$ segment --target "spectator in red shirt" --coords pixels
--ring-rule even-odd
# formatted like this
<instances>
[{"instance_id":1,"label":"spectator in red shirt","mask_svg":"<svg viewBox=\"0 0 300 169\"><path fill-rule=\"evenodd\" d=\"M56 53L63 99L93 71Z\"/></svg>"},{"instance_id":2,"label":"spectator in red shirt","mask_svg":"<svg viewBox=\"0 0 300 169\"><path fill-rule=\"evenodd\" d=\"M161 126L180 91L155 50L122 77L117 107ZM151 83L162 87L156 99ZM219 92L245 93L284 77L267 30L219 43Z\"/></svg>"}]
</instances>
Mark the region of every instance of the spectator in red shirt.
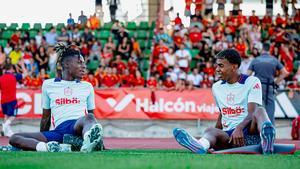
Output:
<instances>
[{"instance_id":1,"label":"spectator in red shirt","mask_svg":"<svg viewBox=\"0 0 300 169\"><path fill-rule=\"evenodd\" d=\"M129 70L129 73L135 75L137 68L138 70L138 65L136 61L131 57L130 57L127 63L127 66Z\"/></svg>"},{"instance_id":2,"label":"spectator in red shirt","mask_svg":"<svg viewBox=\"0 0 300 169\"><path fill-rule=\"evenodd\" d=\"M209 78L208 74L204 74L204 78L202 82L201 80L201 87L204 88L211 88L213 83Z\"/></svg>"},{"instance_id":3,"label":"spectator in red shirt","mask_svg":"<svg viewBox=\"0 0 300 169\"><path fill-rule=\"evenodd\" d=\"M252 10L252 16L249 17L249 23L254 25L258 25L259 23L259 17L255 15L255 10Z\"/></svg>"},{"instance_id":4,"label":"spectator in red shirt","mask_svg":"<svg viewBox=\"0 0 300 169\"><path fill-rule=\"evenodd\" d=\"M32 83L31 81L32 81L31 77L29 75L27 76L26 77L22 79L22 84L26 87L30 88Z\"/></svg>"},{"instance_id":5,"label":"spectator in red shirt","mask_svg":"<svg viewBox=\"0 0 300 169\"><path fill-rule=\"evenodd\" d=\"M116 68L117 68L117 72L118 74L122 74L123 72L127 67L125 63L126 62L123 62L120 55L116 55L116 59L113 63L112 66Z\"/></svg>"},{"instance_id":6,"label":"spectator in red shirt","mask_svg":"<svg viewBox=\"0 0 300 169\"><path fill-rule=\"evenodd\" d=\"M154 74L153 76L152 74L147 82L147 86L151 89L155 89L157 86L157 79L156 81Z\"/></svg>"},{"instance_id":7,"label":"spectator in red shirt","mask_svg":"<svg viewBox=\"0 0 300 169\"><path fill-rule=\"evenodd\" d=\"M99 85L97 78L95 77L93 72L91 71L89 71L87 78L84 80L92 84L93 87L98 87Z\"/></svg>"},{"instance_id":8,"label":"spectator in red shirt","mask_svg":"<svg viewBox=\"0 0 300 169\"><path fill-rule=\"evenodd\" d=\"M163 85L164 89L168 91L174 90L175 88L175 83L172 81L171 76L166 76L168 77L164 80Z\"/></svg>"},{"instance_id":9,"label":"spectator in red shirt","mask_svg":"<svg viewBox=\"0 0 300 169\"><path fill-rule=\"evenodd\" d=\"M204 0L196 0L194 1L196 8L195 6L195 11L202 11L203 9Z\"/></svg>"},{"instance_id":10,"label":"spectator in red shirt","mask_svg":"<svg viewBox=\"0 0 300 169\"><path fill-rule=\"evenodd\" d=\"M2 111L4 115L4 121L2 125L2 129L4 133L4 135L9 137L13 135L13 133L10 126L11 122L14 120L17 112L17 107L16 88L17 82L16 78L13 73L13 69L12 65L6 65L4 69L4 73L0 78L1 101L1 103Z\"/></svg>"},{"instance_id":11,"label":"spectator in red shirt","mask_svg":"<svg viewBox=\"0 0 300 169\"><path fill-rule=\"evenodd\" d=\"M107 70L105 75L103 77L102 82L103 86L104 86L108 88L116 87L118 85L119 81L118 77L116 75L112 74L112 68L109 67L105 70Z\"/></svg>"},{"instance_id":12,"label":"spectator in red shirt","mask_svg":"<svg viewBox=\"0 0 300 169\"><path fill-rule=\"evenodd\" d=\"M104 72L104 68L100 65L96 71L95 74L95 78L97 79L98 83L98 87L101 87L102 78L103 78L105 73Z\"/></svg>"},{"instance_id":13,"label":"spectator in red shirt","mask_svg":"<svg viewBox=\"0 0 300 169\"><path fill-rule=\"evenodd\" d=\"M155 46L153 52L153 62L155 62L158 58L159 54L167 53L169 50L169 48L164 44L163 40L160 40L158 44L158 45Z\"/></svg>"},{"instance_id":14,"label":"spectator in red shirt","mask_svg":"<svg viewBox=\"0 0 300 169\"><path fill-rule=\"evenodd\" d=\"M175 49L179 48L179 47L183 42L184 44L184 40L181 34L180 30L176 29L174 30L173 39L175 47Z\"/></svg>"},{"instance_id":15,"label":"spectator in red shirt","mask_svg":"<svg viewBox=\"0 0 300 169\"><path fill-rule=\"evenodd\" d=\"M12 47L14 47L19 44L20 44L21 38L21 32L20 31L16 31L11 37L10 39L10 43Z\"/></svg>"},{"instance_id":16,"label":"spectator in red shirt","mask_svg":"<svg viewBox=\"0 0 300 169\"><path fill-rule=\"evenodd\" d=\"M180 26L182 23L182 21L180 17L179 18L179 13L177 13L177 15L174 21L175 25L176 26Z\"/></svg>"},{"instance_id":17,"label":"spectator in red shirt","mask_svg":"<svg viewBox=\"0 0 300 169\"><path fill-rule=\"evenodd\" d=\"M269 26L272 24L272 17L270 15L266 14L263 18L262 20L262 24L265 24Z\"/></svg>"},{"instance_id":18,"label":"spectator in red shirt","mask_svg":"<svg viewBox=\"0 0 300 169\"><path fill-rule=\"evenodd\" d=\"M239 36L237 43L235 45L236 50L238 51L242 58L245 58L246 56L246 52L248 47L247 46L244 40L240 37Z\"/></svg>"},{"instance_id":19,"label":"spectator in red shirt","mask_svg":"<svg viewBox=\"0 0 300 169\"><path fill-rule=\"evenodd\" d=\"M210 77L214 77L215 73L215 68L213 67L213 63L209 61L207 63L206 61L206 66L203 70L203 72L209 76Z\"/></svg>"},{"instance_id":20,"label":"spectator in red shirt","mask_svg":"<svg viewBox=\"0 0 300 169\"><path fill-rule=\"evenodd\" d=\"M284 18L283 19L279 13L278 13L276 17L275 22L276 26L285 26L286 22Z\"/></svg>"},{"instance_id":21,"label":"spectator in red shirt","mask_svg":"<svg viewBox=\"0 0 300 169\"><path fill-rule=\"evenodd\" d=\"M154 66L156 67L156 71L158 72L160 76L163 76L166 71L166 70L168 66L168 65L162 53L161 55L160 53L159 58L156 62Z\"/></svg>"},{"instance_id":22,"label":"spectator in red shirt","mask_svg":"<svg viewBox=\"0 0 300 169\"><path fill-rule=\"evenodd\" d=\"M190 8L193 1L194 0L185 0L185 5L186 3L185 8L185 9L184 13L186 17L189 17L191 14L191 9Z\"/></svg>"},{"instance_id":23,"label":"spectator in red shirt","mask_svg":"<svg viewBox=\"0 0 300 169\"><path fill-rule=\"evenodd\" d=\"M41 79L38 77L37 76L34 72L32 74L30 87L33 89L39 89L42 85L43 82L42 79Z\"/></svg>"},{"instance_id":24,"label":"spectator in red shirt","mask_svg":"<svg viewBox=\"0 0 300 169\"><path fill-rule=\"evenodd\" d=\"M124 75L121 76L121 87L133 87L135 84L135 80L136 82L135 76L134 74L130 74L128 69L127 69L125 70L124 71Z\"/></svg>"},{"instance_id":25,"label":"spectator in red shirt","mask_svg":"<svg viewBox=\"0 0 300 169\"><path fill-rule=\"evenodd\" d=\"M238 27L242 26L247 23L247 20L246 15L245 17L242 13L242 10L239 10L238 13L237 17L237 21Z\"/></svg>"},{"instance_id":26,"label":"spectator in red shirt","mask_svg":"<svg viewBox=\"0 0 300 169\"><path fill-rule=\"evenodd\" d=\"M136 78L134 82L134 86L139 88L143 88L145 84L145 80L142 76L140 71L137 70L136 73Z\"/></svg>"},{"instance_id":27,"label":"spectator in red shirt","mask_svg":"<svg viewBox=\"0 0 300 169\"><path fill-rule=\"evenodd\" d=\"M226 20L226 24L227 26L229 22L230 22L234 23L235 21L235 16L233 16L233 12L231 11L229 11L229 16L227 16Z\"/></svg>"},{"instance_id":28,"label":"spectator in red shirt","mask_svg":"<svg viewBox=\"0 0 300 169\"><path fill-rule=\"evenodd\" d=\"M286 36L286 31L284 29L283 30L281 26L279 26L275 29L277 30L273 33L273 35L275 38L275 42L278 43L284 43L289 41L288 37L287 39Z\"/></svg>"},{"instance_id":29,"label":"spectator in red shirt","mask_svg":"<svg viewBox=\"0 0 300 169\"><path fill-rule=\"evenodd\" d=\"M196 24L195 26L190 29L189 37L192 43L192 46L197 46L197 45L202 39L202 35L200 30Z\"/></svg>"}]
</instances>

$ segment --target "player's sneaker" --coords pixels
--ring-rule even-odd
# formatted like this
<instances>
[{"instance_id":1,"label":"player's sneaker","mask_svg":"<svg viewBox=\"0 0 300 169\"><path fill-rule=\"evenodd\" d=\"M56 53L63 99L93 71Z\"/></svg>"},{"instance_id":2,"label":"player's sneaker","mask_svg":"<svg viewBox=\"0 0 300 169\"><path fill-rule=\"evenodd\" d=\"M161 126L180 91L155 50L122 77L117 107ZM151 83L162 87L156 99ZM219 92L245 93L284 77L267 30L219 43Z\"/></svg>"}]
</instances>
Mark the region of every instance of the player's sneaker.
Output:
<instances>
[{"instance_id":1,"label":"player's sneaker","mask_svg":"<svg viewBox=\"0 0 300 169\"><path fill-rule=\"evenodd\" d=\"M262 126L261 133L260 132L261 139L261 143L263 154L273 154L274 148L275 135L276 133L274 128L271 122L264 122Z\"/></svg>"},{"instance_id":2,"label":"player's sneaker","mask_svg":"<svg viewBox=\"0 0 300 169\"><path fill-rule=\"evenodd\" d=\"M51 141L47 143L47 148L48 152L71 152L71 145L63 144L59 144L59 143L55 141Z\"/></svg>"},{"instance_id":3,"label":"player's sneaker","mask_svg":"<svg viewBox=\"0 0 300 169\"><path fill-rule=\"evenodd\" d=\"M98 123L96 124L94 124L89 131L87 131L84 135L82 146L80 151L83 152L89 152L93 151L98 143L101 142L101 141L103 137L103 131L102 126Z\"/></svg>"},{"instance_id":4,"label":"player's sneaker","mask_svg":"<svg viewBox=\"0 0 300 169\"><path fill-rule=\"evenodd\" d=\"M0 151L10 151L8 152L13 151L21 151L21 149L15 147L10 145L6 146L0 146Z\"/></svg>"},{"instance_id":5,"label":"player's sneaker","mask_svg":"<svg viewBox=\"0 0 300 169\"><path fill-rule=\"evenodd\" d=\"M175 128L173 131L173 134L177 142L181 145L195 153L200 154L206 154L207 152L201 144L193 137L187 132L184 130L179 128Z\"/></svg>"},{"instance_id":6,"label":"player's sneaker","mask_svg":"<svg viewBox=\"0 0 300 169\"><path fill-rule=\"evenodd\" d=\"M14 134L12 130L11 131L11 127L12 126L3 124L2 127L4 136L10 137Z\"/></svg>"}]
</instances>

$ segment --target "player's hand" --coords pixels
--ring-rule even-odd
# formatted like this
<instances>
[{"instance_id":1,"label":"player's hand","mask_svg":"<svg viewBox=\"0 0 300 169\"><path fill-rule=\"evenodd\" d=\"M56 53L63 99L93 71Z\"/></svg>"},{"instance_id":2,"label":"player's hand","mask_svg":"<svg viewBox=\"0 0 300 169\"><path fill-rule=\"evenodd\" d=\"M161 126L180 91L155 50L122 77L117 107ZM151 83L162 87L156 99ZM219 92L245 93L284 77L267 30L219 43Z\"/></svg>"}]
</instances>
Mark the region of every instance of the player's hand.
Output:
<instances>
[{"instance_id":1,"label":"player's hand","mask_svg":"<svg viewBox=\"0 0 300 169\"><path fill-rule=\"evenodd\" d=\"M230 138L229 143L233 143L232 144L240 147L245 145L243 131L244 130L238 127L233 131L233 132Z\"/></svg>"}]
</instances>

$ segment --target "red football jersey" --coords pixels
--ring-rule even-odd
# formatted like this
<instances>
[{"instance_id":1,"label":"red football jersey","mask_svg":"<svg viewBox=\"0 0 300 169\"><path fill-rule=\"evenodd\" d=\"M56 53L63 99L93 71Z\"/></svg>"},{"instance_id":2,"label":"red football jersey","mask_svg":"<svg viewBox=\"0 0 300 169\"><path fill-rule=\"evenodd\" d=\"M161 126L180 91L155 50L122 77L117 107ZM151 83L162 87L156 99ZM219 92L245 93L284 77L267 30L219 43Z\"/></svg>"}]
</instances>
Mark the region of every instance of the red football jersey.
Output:
<instances>
[{"instance_id":1,"label":"red football jersey","mask_svg":"<svg viewBox=\"0 0 300 169\"><path fill-rule=\"evenodd\" d=\"M0 81L1 99L1 104L7 103L12 101L16 100L16 85L17 83L16 78L13 74L9 73L6 73L0 77Z\"/></svg>"}]
</instances>

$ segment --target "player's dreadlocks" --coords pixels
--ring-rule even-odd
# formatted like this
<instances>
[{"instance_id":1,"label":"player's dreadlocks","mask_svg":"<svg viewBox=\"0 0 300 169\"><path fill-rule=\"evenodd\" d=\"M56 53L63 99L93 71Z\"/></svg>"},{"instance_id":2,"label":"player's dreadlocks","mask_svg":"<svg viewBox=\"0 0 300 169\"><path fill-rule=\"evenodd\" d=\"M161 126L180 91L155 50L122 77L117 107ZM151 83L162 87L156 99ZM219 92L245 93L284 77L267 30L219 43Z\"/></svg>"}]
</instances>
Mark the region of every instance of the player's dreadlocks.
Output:
<instances>
[{"instance_id":1,"label":"player's dreadlocks","mask_svg":"<svg viewBox=\"0 0 300 169\"><path fill-rule=\"evenodd\" d=\"M80 57L80 51L79 51L77 46L75 45L66 45L65 43L59 42L61 43L57 43L54 47L54 49L58 55L58 58L56 64L57 74L60 78L61 76L62 70L64 67L65 60L70 57Z\"/></svg>"}]
</instances>

